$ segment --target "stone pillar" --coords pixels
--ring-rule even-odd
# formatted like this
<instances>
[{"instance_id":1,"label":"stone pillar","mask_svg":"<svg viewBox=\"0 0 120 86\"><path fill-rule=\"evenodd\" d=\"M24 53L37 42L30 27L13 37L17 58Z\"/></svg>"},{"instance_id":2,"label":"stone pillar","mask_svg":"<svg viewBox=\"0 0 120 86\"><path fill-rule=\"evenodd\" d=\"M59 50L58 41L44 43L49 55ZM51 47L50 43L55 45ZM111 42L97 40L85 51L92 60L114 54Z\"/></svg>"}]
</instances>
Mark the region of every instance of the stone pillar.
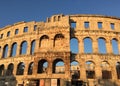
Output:
<instances>
[{"instance_id":1,"label":"stone pillar","mask_svg":"<svg viewBox=\"0 0 120 86\"><path fill-rule=\"evenodd\" d=\"M27 55L30 55L31 47L31 43L30 39L27 43L27 52L26 50Z\"/></svg>"},{"instance_id":2,"label":"stone pillar","mask_svg":"<svg viewBox=\"0 0 120 86\"><path fill-rule=\"evenodd\" d=\"M65 76L68 80L70 77L70 57L66 57L64 58L65 66Z\"/></svg>"},{"instance_id":3,"label":"stone pillar","mask_svg":"<svg viewBox=\"0 0 120 86\"><path fill-rule=\"evenodd\" d=\"M84 61L79 64L81 64L80 67L80 79L82 80L86 80L86 72L85 61Z\"/></svg>"},{"instance_id":4,"label":"stone pillar","mask_svg":"<svg viewBox=\"0 0 120 86\"><path fill-rule=\"evenodd\" d=\"M108 54L109 54L113 53L112 48L112 47L111 43L109 39L107 39L106 42L106 49Z\"/></svg>"},{"instance_id":5,"label":"stone pillar","mask_svg":"<svg viewBox=\"0 0 120 86\"><path fill-rule=\"evenodd\" d=\"M93 53L98 53L98 40L97 42L96 38L93 39L93 45L92 43L93 49Z\"/></svg>"},{"instance_id":6,"label":"stone pillar","mask_svg":"<svg viewBox=\"0 0 120 86\"><path fill-rule=\"evenodd\" d=\"M8 50L7 57L10 57L12 52L12 46L11 43L8 47Z\"/></svg>"},{"instance_id":7,"label":"stone pillar","mask_svg":"<svg viewBox=\"0 0 120 86\"><path fill-rule=\"evenodd\" d=\"M25 64L24 75L26 76L28 72L28 69L29 65L27 61L26 63L23 64Z\"/></svg>"},{"instance_id":8,"label":"stone pillar","mask_svg":"<svg viewBox=\"0 0 120 86\"><path fill-rule=\"evenodd\" d=\"M95 67L95 75L96 77L94 78L98 79L102 79L102 69L100 65L102 65L98 62Z\"/></svg>"},{"instance_id":9,"label":"stone pillar","mask_svg":"<svg viewBox=\"0 0 120 86\"><path fill-rule=\"evenodd\" d=\"M37 52L39 47L39 39L40 38L36 39L34 52Z\"/></svg>"},{"instance_id":10,"label":"stone pillar","mask_svg":"<svg viewBox=\"0 0 120 86\"><path fill-rule=\"evenodd\" d=\"M116 63L112 63L111 68L112 78L113 80L117 80L117 72L116 67Z\"/></svg>"},{"instance_id":11,"label":"stone pillar","mask_svg":"<svg viewBox=\"0 0 120 86\"><path fill-rule=\"evenodd\" d=\"M14 66L13 75L16 75L17 71L17 67L19 63L14 63Z\"/></svg>"},{"instance_id":12,"label":"stone pillar","mask_svg":"<svg viewBox=\"0 0 120 86\"><path fill-rule=\"evenodd\" d=\"M83 39L79 38L80 42L79 40L79 53L82 53L80 54L84 53L84 44Z\"/></svg>"},{"instance_id":13,"label":"stone pillar","mask_svg":"<svg viewBox=\"0 0 120 86\"><path fill-rule=\"evenodd\" d=\"M48 78L51 78L52 74L52 69L53 71L52 64L53 64L49 59L47 71Z\"/></svg>"},{"instance_id":14,"label":"stone pillar","mask_svg":"<svg viewBox=\"0 0 120 86\"><path fill-rule=\"evenodd\" d=\"M4 57L3 56L4 49L3 51L3 49L5 48L1 47L1 52L0 50L1 54L0 52L0 58Z\"/></svg>"},{"instance_id":15,"label":"stone pillar","mask_svg":"<svg viewBox=\"0 0 120 86\"><path fill-rule=\"evenodd\" d=\"M17 46L16 56L20 55L20 54L21 50L20 52L21 46L21 45L18 41Z\"/></svg>"},{"instance_id":16,"label":"stone pillar","mask_svg":"<svg viewBox=\"0 0 120 86\"><path fill-rule=\"evenodd\" d=\"M120 55L120 41L118 39L118 51Z\"/></svg>"},{"instance_id":17,"label":"stone pillar","mask_svg":"<svg viewBox=\"0 0 120 86\"><path fill-rule=\"evenodd\" d=\"M35 58L34 62L33 71L33 75L37 75L38 66L38 62Z\"/></svg>"}]
</instances>

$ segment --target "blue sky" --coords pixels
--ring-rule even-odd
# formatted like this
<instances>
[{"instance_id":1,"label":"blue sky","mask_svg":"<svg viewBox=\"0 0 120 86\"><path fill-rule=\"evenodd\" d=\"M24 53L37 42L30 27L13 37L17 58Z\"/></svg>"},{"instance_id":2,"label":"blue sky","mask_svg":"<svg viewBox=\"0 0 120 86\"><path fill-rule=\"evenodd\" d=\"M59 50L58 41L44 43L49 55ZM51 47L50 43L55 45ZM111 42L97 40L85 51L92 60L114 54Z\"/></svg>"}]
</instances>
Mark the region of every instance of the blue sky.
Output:
<instances>
[{"instance_id":1,"label":"blue sky","mask_svg":"<svg viewBox=\"0 0 120 86\"><path fill-rule=\"evenodd\" d=\"M0 0L0 28L5 26L8 25L18 22L23 21L41 21L45 21L47 17L49 17L55 14L88 14L100 14L104 15L115 16L120 17L120 0Z\"/></svg>"}]
</instances>

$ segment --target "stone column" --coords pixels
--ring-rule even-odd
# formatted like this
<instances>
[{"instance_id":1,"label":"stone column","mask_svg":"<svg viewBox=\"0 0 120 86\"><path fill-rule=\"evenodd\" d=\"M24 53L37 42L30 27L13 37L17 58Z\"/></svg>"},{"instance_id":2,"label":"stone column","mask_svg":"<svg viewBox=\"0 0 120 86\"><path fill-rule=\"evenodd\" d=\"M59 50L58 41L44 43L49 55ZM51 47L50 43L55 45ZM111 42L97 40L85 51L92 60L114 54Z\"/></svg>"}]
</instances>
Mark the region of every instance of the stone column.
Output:
<instances>
[{"instance_id":1,"label":"stone column","mask_svg":"<svg viewBox=\"0 0 120 86\"><path fill-rule=\"evenodd\" d=\"M3 54L4 50L2 49L4 49L2 45L1 49L0 53L1 51L0 56L1 59L3 56Z\"/></svg>"},{"instance_id":2,"label":"stone column","mask_svg":"<svg viewBox=\"0 0 120 86\"><path fill-rule=\"evenodd\" d=\"M29 66L28 62L24 63L25 65L24 72L24 76L26 76L28 72L28 68Z\"/></svg>"},{"instance_id":3,"label":"stone column","mask_svg":"<svg viewBox=\"0 0 120 86\"><path fill-rule=\"evenodd\" d=\"M38 62L36 58L34 61L33 71L33 75L37 75L38 66Z\"/></svg>"},{"instance_id":4,"label":"stone column","mask_svg":"<svg viewBox=\"0 0 120 86\"><path fill-rule=\"evenodd\" d=\"M52 64L53 64L50 59L48 63L47 74L48 78L51 78L52 74L52 69L53 71Z\"/></svg>"},{"instance_id":5,"label":"stone column","mask_svg":"<svg viewBox=\"0 0 120 86\"><path fill-rule=\"evenodd\" d=\"M98 42L96 38L93 39L93 42L92 47L93 45L92 49L93 47L93 53L98 53Z\"/></svg>"},{"instance_id":6,"label":"stone column","mask_svg":"<svg viewBox=\"0 0 120 86\"><path fill-rule=\"evenodd\" d=\"M20 54L21 50L20 52L21 46L21 45L18 41L17 46L16 56L20 55Z\"/></svg>"},{"instance_id":7,"label":"stone column","mask_svg":"<svg viewBox=\"0 0 120 86\"><path fill-rule=\"evenodd\" d=\"M109 54L113 53L112 49L112 45L109 39L107 39L106 42L106 49L108 54Z\"/></svg>"},{"instance_id":8,"label":"stone column","mask_svg":"<svg viewBox=\"0 0 120 86\"><path fill-rule=\"evenodd\" d=\"M27 55L30 55L31 49L31 41L29 41L31 40L27 41L27 52L26 50Z\"/></svg>"},{"instance_id":9,"label":"stone column","mask_svg":"<svg viewBox=\"0 0 120 86\"><path fill-rule=\"evenodd\" d=\"M120 55L120 41L118 39L118 51Z\"/></svg>"},{"instance_id":10,"label":"stone column","mask_svg":"<svg viewBox=\"0 0 120 86\"><path fill-rule=\"evenodd\" d=\"M102 65L98 62L95 66L95 75L96 77L94 78L98 79L102 79L102 69L100 65Z\"/></svg>"},{"instance_id":11,"label":"stone column","mask_svg":"<svg viewBox=\"0 0 120 86\"><path fill-rule=\"evenodd\" d=\"M12 46L13 45L9 44L8 49L7 57L10 57L12 52Z\"/></svg>"},{"instance_id":12,"label":"stone column","mask_svg":"<svg viewBox=\"0 0 120 86\"><path fill-rule=\"evenodd\" d=\"M117 79L117 75L116 64L114 63L112 63L111 67L112 79L115 80Z\"/></svg>"},{"instance_id":13,"label":"stone column","mask_svg":"<svg viewBox=\"0 0 120 86\"><path fill-rule=\"evenodd\" d=\"M65 66L65 76L68 80L70 77L70 57L66 57L64 58Z\"/></svg>"},{"instance_id":14,"label":"stone column","mask_svg":"<svg viewBox=\"0 0 120 86\"><path fill-rule=\"evenodd\" d=\"M14 66L13 75L16 75L17 71L17 67L19 63L14 63Z\"/></svg>"},{"instance_id":15,"label":"stone column","mask_svg":"<svg viewBox=\"0 0 120 86\"><path fill-rule=\"evenodd\" d=\"M37 52L39 47L39 39L40 38L36 39L34 52Z\"/></svg>"},{"instance_id":16,"label":"stone column","mask_svg":"<svg viewBox=\"0 0 120 86\"><path fill-rule=\"evenodd\" d=\"M82 80L86 80L86 72L85 61L84 61L79 64L81 64L80 67L80 79Z\"/></svg>"},{"instance_id":17,"label":"stone column","mask_svg":"<svg viewBox=\"0 0 120 86\"><path fill-rule=\"evenodd\" d=\"M80 54L84 53L84 44L83 39L79 38L80 42L79 40L79 52Z\"/></svg>"}]
</instances>

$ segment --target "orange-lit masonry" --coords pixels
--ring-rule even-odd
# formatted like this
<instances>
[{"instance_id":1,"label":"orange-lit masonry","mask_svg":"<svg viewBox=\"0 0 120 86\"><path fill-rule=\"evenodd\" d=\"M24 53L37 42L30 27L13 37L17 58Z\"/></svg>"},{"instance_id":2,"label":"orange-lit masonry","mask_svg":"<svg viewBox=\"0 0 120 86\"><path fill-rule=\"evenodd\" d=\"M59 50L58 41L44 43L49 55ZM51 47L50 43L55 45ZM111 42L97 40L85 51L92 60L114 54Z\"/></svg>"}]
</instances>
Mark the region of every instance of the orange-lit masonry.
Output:
<instances>
[{"instance_id":1,"label":"orange-lit masonry","mask_svg":"<svg viewBox=\"0 0 120 86\"><path fill-rule=\"evenodd\" d=\"M80 15L82 14L74 15L65 15L59 14L61 15L53 15L52 17L48 18L46 22L34 22L36 21L28 22L19 22L12 25L1 28L0 33L0 60L0 86L84 86L120 86L120 18L113 17L109 16L95 15ZM77 40L78 44L78 52L74 53L70 47L75 46L70 43L72 39ZM62 62L64 66L56 66L57 62ZM99 41L103 41L101 42L104 43L104 46L100 46ZM72 65L72 62L76 62L79 63L75 66ZM89 40L89 42L85 44L85 40ZM103 51L99 48L103 47ZM115 45L112 44L114 40ZM86 45L90 43L89 47ZM85 48L89 49L87 52Z\"/></svg>"}]
</instances>

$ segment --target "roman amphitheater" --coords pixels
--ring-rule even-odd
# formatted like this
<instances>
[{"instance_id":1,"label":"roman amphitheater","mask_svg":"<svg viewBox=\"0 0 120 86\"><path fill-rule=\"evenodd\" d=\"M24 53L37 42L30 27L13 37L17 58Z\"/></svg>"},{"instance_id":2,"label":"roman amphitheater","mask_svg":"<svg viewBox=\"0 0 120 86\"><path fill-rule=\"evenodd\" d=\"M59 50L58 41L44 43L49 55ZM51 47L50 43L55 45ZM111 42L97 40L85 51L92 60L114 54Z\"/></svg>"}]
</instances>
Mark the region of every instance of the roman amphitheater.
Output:
<instances>
[{"instance_id":1,"label":"roman amphitheater","mask_svg":"<svg viewBox=\"0 0 120 86\"><path fill-rule=\"evenodd\" d=\"M120 86L120 18L110 16L81 14L71 15L66 15L60 14L58 15L54 15L46 20L46 22L37 22L33 21L29 22L20 22L10 25L4 27L0 29L0 82L0 86Z\"/></svg>"}]
</instances>

